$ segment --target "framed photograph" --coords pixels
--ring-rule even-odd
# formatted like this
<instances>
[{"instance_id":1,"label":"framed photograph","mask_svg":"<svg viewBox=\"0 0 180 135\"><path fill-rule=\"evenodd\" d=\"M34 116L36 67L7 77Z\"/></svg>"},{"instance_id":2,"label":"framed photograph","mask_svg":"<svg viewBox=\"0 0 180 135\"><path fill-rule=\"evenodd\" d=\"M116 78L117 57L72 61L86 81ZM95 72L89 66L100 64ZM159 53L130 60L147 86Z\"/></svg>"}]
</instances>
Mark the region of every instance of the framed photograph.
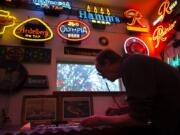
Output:
<instances>
[{"instance_id":1,"label":"framed photograph","mask_svg":"<svg viewBox=\"0 0 180 135\"><path fill-rule=\"evenodd\" d=\"M39 95L37 96L25 96L23 97L22 112L22 124L29 122L36 124L44 124L52 122L57 120L57 98L55 96L45 95Z\"/></svg>"},{"instance_id":2,"label":"framed photograph","mask_svg":"<svg viewBox=\"0 0 180 135\"><path fill-rule=\"evenodd\" d=\"M92 97L62 97L62 119L63 121L72 122L79 122L84 118L89 116L93 114L93 110Z\"/></svg>"}]
</instances>

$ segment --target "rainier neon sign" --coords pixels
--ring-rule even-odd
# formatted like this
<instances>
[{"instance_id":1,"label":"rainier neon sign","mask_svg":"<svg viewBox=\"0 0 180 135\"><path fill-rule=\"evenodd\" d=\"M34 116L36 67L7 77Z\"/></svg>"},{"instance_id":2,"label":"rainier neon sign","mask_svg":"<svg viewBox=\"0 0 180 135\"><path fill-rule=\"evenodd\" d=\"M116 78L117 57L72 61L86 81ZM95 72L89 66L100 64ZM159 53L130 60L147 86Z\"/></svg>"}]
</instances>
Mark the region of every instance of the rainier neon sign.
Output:
<instances>
[{"instance_id":1,"label":"rainier neon sign","mask_svg":"<svg viewBox=\"0 0 180 135\"><path fill-rule=\"evenodd\" d=\"M79 17L82 19L87 19L91 20L92 23L104 24L119 23L120 23L120 18L116 16L112 16L110 10L107 8L102 8L104 7L97 8L96 6L92 7L89 5L87 5L87 9L86 11L84 10L79 10Z\"/></svg>"},{"instance_id":2,"label":"rainier neon sign","mask_svg":"<svg viewBox=\"0 0 180 135\"><path fill-rule=\"evenodd\" d=\"M59 1L45 0L33 0L33 2L36 6L47 7L52 7L53 6L57 8L57 7L61 7L69 9L72 9L70 2L66 1L67 2L63 1Z\"/></svg>"},{"instance_id":3,"label":"rainier neon sign","mask_svg":"<svg viewBox=\"0 0 180 135\"><path fill-rule=\"evenodd\" d=\"M176 1L178 0L174 1L171 5L169 0L165 0L160 6L160 7L158 11L158 16L160 17L156 18L158 19L154 21L153 24L154 25L155 25L159 22L162 22L163 21L166 14L171 14L174 8L174 6L175 8L178 2Z\"/></svg>"},{"instance_id":4,"label":"rainier neon sign","mask_svg":"<svg viewBox=\"0 0 180 135\"><path fill-rule=\"evenodd\" d=\"M52 39L53 35L53 33L49 26L44 22L38 18L31 18L23 22L16 26L16 27L13 31L13 35L18 38L23 40L32 41L46 41ZM30 25L30 24L34 26L32 28ZM37 23L32 23L35 22ZM43 29L41 28L44 27Z\"/></svg>"},{"instance_id":5,"label":"rainier neon sign","mask_svg":"<svg viewBox=\"0 0 180 135\"><path fill-rule=\"evenodd\" d=\"M63 21L58 24L56 29L59 36L64 39L70 41L80 41L85 39L89 37L90 33L90 29L88 25L85 23L81 21L77 20L67 20Z\"/></svg>"},{"instance_id":6,"label":"rainier neon sign","mask_svg":"<svg viewBox=\"0 0 180 135\"><path fill-rule=\"evenodd\" d=\"M4 10L0 10L0 35L1 35L6 31L4 30L8 27L10 27L14 26L16 18L14 16L10 16L10 13L9 12Z\"/></svg>"},{"instance_id":7,"label":"rainier neon sign","mask_svg":"<svg viewBox=\"0 0 180 135\"><path fill-rule=\"evenodd\" d=\"M144 25L143 24L141 21L143 17L141 13L138 11L134 9L130 9L124 12L124 16L129 19L132 19L131 23L127 23L127 30L133 31L144 32L148 32L148 30L146 26ZM137 26L138 25L140 26Z\"/></svg>"},{"instance_id":8,"label":"rainier neon sign","mask_svg":"<svg viewBox=\"0 0 180 135\"><path fill-rule=\"evenodd\" d=\"M160 25L156 28L153 34L153 36L152 40L156 41L156 43L155 47L156 49L159 45L161 40L162 41L166 41L167 37L163 37L175 27L176 21L175 21L171 24L169 24L169 27L165 28L164 26Z\"/></svg>"}]
</instances>

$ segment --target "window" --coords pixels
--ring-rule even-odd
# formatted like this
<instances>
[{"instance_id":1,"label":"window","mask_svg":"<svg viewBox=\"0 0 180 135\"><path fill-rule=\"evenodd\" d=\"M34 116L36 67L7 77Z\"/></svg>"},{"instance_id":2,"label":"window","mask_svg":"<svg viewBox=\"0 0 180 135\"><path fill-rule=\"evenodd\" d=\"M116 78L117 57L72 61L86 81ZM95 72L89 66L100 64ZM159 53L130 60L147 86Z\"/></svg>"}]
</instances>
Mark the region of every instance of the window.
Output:
<instances>
[{"instance_id":1,"label":"window","mask_svg":"<svg viewBox=\"0 0 180 135\"><path fill-rule=\"evenodd\" d=\"M59 63L61 62L57 63L57 80L56 85L57 91L87 91L92 92L90 91L103 92L108 92L108 91L112 92L116 92L121 91L120 82L121 81L117 80L113 82L111 82L102 78L103 77L99 76L95 67L95 65L89 64L70 63Z\"/></svg>"}]
</instances>

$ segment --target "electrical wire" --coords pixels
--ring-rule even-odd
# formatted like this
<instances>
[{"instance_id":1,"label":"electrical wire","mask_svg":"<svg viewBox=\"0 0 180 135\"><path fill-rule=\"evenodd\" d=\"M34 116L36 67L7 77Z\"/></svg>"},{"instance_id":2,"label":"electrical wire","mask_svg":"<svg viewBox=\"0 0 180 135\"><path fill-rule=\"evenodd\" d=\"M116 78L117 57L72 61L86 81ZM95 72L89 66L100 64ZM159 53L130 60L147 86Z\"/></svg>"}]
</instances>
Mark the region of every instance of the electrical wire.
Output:
<instances>
[{"instance_id":1,"label":"electrical wire","mask_svg":"<svg viewBox=\"0 0 180 135\"><path fill-rule=\"evenodd\" d=\"M117 106L118 108L122 108L121 107L118 102L114 96L112 96L112 98L114 102ZM109 92L111 92L107 82L105 81L106 86Z\"/></svg>"}]
</instances>

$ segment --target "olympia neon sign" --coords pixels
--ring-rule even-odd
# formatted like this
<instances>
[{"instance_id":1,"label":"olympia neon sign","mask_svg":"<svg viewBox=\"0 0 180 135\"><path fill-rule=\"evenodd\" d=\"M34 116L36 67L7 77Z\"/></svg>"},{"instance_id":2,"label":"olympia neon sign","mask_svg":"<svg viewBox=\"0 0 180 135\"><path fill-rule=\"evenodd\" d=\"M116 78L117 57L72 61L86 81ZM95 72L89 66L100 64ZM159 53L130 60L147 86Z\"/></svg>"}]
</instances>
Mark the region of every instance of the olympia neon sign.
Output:
<instances>
[{"instance_id":1,"label":"olympia neon sign","mask_svg":"<svg viewBox=\"0 0 180 135\"><path fill-rule=\"evenodd\" d=\"M90 33L90 27L85 23L79 20L66 20L61 22L57 25L56 29L59 36L64 39L70 41L81 41L89 37Z\"/></svg>"},{"instance_id":2,"label":"olympia neon sign","mask_svg":"<svg viewBox=\"0 0 180 135\"><path fill-rule=\"evenodd\" d=\"M33 3L37 6L45 7L50 6L48 7L52 6L56 6L65 8L70 9L72 9L70 2L66 1L59 1L45 0L33 0Z\"/></svg>"}]
</instances>

